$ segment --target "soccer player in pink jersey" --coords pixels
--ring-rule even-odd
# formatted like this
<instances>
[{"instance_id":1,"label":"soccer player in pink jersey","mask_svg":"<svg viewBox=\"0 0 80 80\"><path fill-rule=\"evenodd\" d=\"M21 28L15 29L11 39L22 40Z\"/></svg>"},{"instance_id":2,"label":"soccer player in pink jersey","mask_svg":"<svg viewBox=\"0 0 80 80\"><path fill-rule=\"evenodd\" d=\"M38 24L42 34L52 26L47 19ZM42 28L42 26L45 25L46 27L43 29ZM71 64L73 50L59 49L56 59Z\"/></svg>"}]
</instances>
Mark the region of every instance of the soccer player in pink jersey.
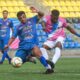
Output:
<instances>
[{"instance_id":1,"label":"soccer player in pink jersey","mask_svg":"<svg viewBox=\"0 0 80 80\"><path fill-rule=\"evenodd\" d=\"M50 63L53 68L54 68L55 63L57 62L61 55L61 52L65 38L66 37L65 34L64 28L68 30L73 34L79 37L80 37L80 34L79 34L72 28L70 26L66 21L66 20L60 17L59 18L60 12L57 10L52 10L51 15L49 16L46 17L48 18L44 18L43 21L42 26L43 24L43 30L47 32L48 36L48 38L46 42L44 42L43 47L42 46L41 50L45 58L47 59L48 63ZM52 62L49 62L48 59L48 55L46 50L51 49L53 49L54 47L55 53L52 59Z\"/></svg>"}]
</instances>

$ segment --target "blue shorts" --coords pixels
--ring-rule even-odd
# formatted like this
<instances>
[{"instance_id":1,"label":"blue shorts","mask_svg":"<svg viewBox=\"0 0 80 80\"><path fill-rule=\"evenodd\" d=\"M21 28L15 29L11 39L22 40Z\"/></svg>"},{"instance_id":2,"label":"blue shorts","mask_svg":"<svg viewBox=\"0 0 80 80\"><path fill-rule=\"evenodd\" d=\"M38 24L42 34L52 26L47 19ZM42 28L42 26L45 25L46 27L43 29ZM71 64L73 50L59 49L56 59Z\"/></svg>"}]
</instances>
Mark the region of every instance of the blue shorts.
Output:
<instances>
[{"instance_id":1,"label":"blue shorts","mask_svg":"<svg viewBox=\"0 0 80 80\"><path fill-rule=\"evenodd\" d=\"M8 44L9 38L3 38L5 39L0 39L0 50L3 50L6 45Z\"/></svg>"},{"instance_id":2,"label":"blue shorts","mask_svg":"<svg viewBox=\"0 0 80 80\"><path fill-rule=\"evenodd\" d=\"M32 54L32 50L28 50L18 49L15 55L15 57L20 57L22 59L23 63L26 62L27 57Z\"/></svg>"}]
</instances>

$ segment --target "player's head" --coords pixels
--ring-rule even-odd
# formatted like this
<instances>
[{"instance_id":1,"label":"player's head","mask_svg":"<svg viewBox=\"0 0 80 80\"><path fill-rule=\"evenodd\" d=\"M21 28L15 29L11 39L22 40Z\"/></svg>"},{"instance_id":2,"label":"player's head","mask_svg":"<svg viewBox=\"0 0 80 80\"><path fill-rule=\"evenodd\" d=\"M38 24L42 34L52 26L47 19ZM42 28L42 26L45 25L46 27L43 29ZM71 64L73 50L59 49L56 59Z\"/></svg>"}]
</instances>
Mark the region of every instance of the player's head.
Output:
<instances>
[{"instance_id":1,"label":"player's head","mask_svg":"<svg viewBox=\"0 0 80 80\"><path fill-rule=\"evenodd\" d=\"M5 10L1 13L3 14L3 18L6 19L8 16L8 12L9 11Z\"/></svg>"},{"instance_id":2,"label":"player's head","mask_svg":"<svg viewBox=\"0 0 80 80\"><path fill-rule=\"evenodd\" d=\"M59 11L55 9L56 10L52 10L51 13L51 19L52 23L56 23L58 20L60 13Z\"/></svg>"},{"instance_id":3,"label":"player's head","mask_svg":"<svg viewBox=\"0 0 80 80\"><path fill-rule=\"evenodd\" d=\"M17 16L20 22L22 23L26 23L26 15L24 11L19 11L17 14Z\"/></svg>"}]
</instances>

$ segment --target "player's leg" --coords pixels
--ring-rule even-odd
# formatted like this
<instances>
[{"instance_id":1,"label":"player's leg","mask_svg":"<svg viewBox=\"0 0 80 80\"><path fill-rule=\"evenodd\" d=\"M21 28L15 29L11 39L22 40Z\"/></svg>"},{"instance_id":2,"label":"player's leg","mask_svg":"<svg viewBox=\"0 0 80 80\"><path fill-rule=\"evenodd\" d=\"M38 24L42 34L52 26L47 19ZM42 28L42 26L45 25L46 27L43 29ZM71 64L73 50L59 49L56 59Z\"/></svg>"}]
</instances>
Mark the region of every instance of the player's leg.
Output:
<instances>
[{"instance_id":1,"label":"player's leg","mask_svg":"<svg viewBox=\"0 0 80 80\"><path fill-rule=\"evenodd\" d=\"M47 62L51 65L52 69L54 68L54 64L51 60L50 62L48 55L47 50L52 49L54 47L55 43L54 41L47 40L44 44L42 49L41 50L41 51L43 55L46 59Z\"/></svg>"},{"instance_id":2,"label":"player's leg","mask_svg":"<svg viewBox=\"0 0 80 80\"><path fill-rule=\"evenodd\" d=\"M31 62L35 64L36 64L36 60L35 56L32 51L30 51L28 56L25 58L27 58L26 62Z\"/></svg>"},{"instance_id":3,"label":"player's leg","mask_svg":"<svg viewBox=\"0 0 80 80\"><path fill-rule=\"evenodd\" d=\"M0 40L0 51L2 54L3 56L3 40ZM4 59L3 57L0 61L0 64L3 64Z\"/></svg>"},{"instance_id":4,"label":"player's leg","mask_svg":"<svg viewBox=\"0 0 80 80\"><path fill-rule=\"evenodd\" d=\"M8 51L10 50L4 50L3 53L4 51L3 56L5 55L5 58L7 58L9 62L9 65L11 63L11 59L9 55L8 56ZM4 41L4 47L8 44L9 38L5 38ZM5 39L6 39L6 40L5 41Z\"/></svg>"},{"instance_id":5,"label":"player's leg","mask_svg":"<svg viewBox=\"0 0 80 80\"><path fill-rule=\"evenodd\" d=\"M55 53L52 59L52 61L55 65L57 61L58 61L61 56L61 51L63 46L64 40L64 38L63 37L59 37L56 41L55 49Z\"/></svg>"},{"instance_id":6,"label":"player's leg","mask_svg":"<svg viewBox=\"0 0 80 80\"><path fill-rule=\"evenodd\" d=\"M37 57L47 70L45 73L48 74L53 73L53 71L50 65L48 64L46 60L42 55L42 54L40 50L37 46L34 46L33 51L34 55Z\"/></svg>"},{"instance_id":7,"label":"player's leg","mask_svg":"<svg viewBox=\"0 0 80 80\"><path fill-rule=\"evenodd\" d=\"M6 43L4 42L8 41L3 39L1 44L2 50L2 54L3 52L2 58L0 62L1 65L4 61L7 56L9 60L9 64L11 62L11 58L8 56L7 51L6 49L4 52L4 48Z\"/></svg>"},{"instance_id":8,"label":"player's leg","mask_svg":"<svg viewBox=\"0 0 80 80\"><path fill-rule=\"evenodd\" d=\"M54 42L49 40L45 41L47 42L44 42L42 49L41 47L40 49L43 55L46 59L47 61L49 58L47 51L48 50L52 48L53 48L54 44Z\"/></svg>"}]
</instances>

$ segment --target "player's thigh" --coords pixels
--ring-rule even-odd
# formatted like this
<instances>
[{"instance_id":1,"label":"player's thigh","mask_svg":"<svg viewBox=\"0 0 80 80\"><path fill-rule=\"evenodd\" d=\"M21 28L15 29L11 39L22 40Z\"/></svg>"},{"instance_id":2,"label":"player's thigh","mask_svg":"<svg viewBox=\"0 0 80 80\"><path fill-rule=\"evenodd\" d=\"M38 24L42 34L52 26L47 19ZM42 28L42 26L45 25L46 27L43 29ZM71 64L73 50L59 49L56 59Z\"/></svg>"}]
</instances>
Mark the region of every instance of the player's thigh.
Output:
<instances>
[{"instance_id":1,"label":"player's thigh","mask_svg":"<svg viewBox=\"0 0 80 80\"><path fill-rule=\"evenodd\" d=\"M46 40L48 41L44 42L43 46L46 47L51 48L52 49L55 45L55 41Z\"/></svg>"},{"instance_id":2,"label":"player's thigh","mask_svg":"<svg viewBox=\"0 0 80 80\"><path fill-rule=\"evenodd\" d=\"M39 58L43 55L42 54L40 50L37 46L33 46L35 47L32 49L34 55L38 58Z\"/></svg>"},{"instance_id":3,"label":"player's thigh","mask_svg":"<svg viewBox=\"0 0 80 80\"><path fill-rule=\"evenodd\" d=\"M63 48L63 46L65 38L63 37L58 37L55 43L57 44L54 46L59 47Z\"/></svg>"},{"instance_id":4,"label":"player's thigh","mask_svg":"<svg viewBox=\"0 0 80 80\"><path fill-rule=\"evenodd\" d=\"M15 55L15 57L20 57L23 61L24 63L26 60L26 58L28 54L27 54L25 50L20 49L18 50L17 51Z\"/></svg>"}]
</instances>

